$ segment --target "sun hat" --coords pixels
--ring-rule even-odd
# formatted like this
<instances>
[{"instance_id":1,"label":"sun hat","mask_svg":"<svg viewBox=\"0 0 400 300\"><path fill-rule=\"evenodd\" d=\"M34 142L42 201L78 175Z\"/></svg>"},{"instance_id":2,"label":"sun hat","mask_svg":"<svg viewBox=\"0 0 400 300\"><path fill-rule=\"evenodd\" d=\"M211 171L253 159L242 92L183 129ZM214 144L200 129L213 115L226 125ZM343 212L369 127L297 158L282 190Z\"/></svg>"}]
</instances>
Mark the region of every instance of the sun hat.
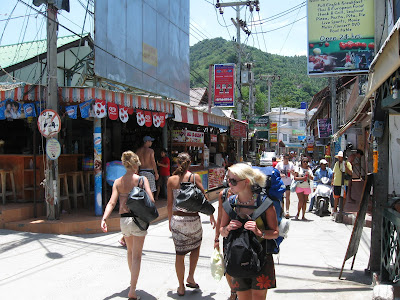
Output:
<instances>
[{"instance_id":1,"label":"sun hat","mask_svg":"<svg viewBox=\"0 0 400 300\"><path fill-rule=\"evenodd\" d=\"M337 155L334 157L336 158L345 156L343 154L343 151L339 151Z\"/></svg>"},{"instance_id":2,"label":"sun hat","mask_svg":"<svg viewBox=\"0 0 400 300\"><path fill-rule=\"evenodd\" d=\"M320 164L328 164L327 160L323 159L321 159L320 162Z\"/></svg>"}]
</instances>

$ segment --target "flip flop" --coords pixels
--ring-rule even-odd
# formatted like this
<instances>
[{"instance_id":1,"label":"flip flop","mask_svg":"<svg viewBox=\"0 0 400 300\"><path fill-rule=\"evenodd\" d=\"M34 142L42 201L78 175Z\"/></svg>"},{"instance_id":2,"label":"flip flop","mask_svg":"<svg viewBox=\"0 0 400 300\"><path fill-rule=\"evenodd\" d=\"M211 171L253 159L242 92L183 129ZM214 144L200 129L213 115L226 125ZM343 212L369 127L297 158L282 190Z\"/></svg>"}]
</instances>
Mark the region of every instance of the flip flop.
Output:
<instances>
[{"instance_id":1,"label":"flip flop","mask_svg":"<svg viewBox=\"0 0 400 300\"><path fill-rule=\"evenodd\" d=\"M118 241L122 247L126 247L126 243L125 243L124 239L120 238L122 239L119 239Z\"/></svg>"},{"instance_id":2,"label":"flip flop","mask_svg":"<svg viewBox=\"0 0 400 300\"><path fill-rule=\"evenodd\" d=\"M199 285L196 283L189 283L189 281L186 285L186 287L187 287L195 289L199 289Z\"/></svg>"}]
</instances>

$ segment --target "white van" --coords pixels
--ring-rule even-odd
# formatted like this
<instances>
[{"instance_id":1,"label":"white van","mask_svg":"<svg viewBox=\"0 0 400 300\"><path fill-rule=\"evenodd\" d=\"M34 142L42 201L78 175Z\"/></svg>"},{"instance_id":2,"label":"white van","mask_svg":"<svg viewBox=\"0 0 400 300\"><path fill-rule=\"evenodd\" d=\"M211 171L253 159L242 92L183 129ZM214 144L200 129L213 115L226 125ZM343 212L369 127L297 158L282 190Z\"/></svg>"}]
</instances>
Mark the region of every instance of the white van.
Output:
<instances>
[{"instance_id":1,"label":"white van","mask_svg":"<svg viewBox=\"0 0 400 300\"><path fill-rule=\"evenodd\" d=\"M272 166L272 158L277 156L275 152L262 152L260 159L260 166Z\"/></svg>"}]
</instances>

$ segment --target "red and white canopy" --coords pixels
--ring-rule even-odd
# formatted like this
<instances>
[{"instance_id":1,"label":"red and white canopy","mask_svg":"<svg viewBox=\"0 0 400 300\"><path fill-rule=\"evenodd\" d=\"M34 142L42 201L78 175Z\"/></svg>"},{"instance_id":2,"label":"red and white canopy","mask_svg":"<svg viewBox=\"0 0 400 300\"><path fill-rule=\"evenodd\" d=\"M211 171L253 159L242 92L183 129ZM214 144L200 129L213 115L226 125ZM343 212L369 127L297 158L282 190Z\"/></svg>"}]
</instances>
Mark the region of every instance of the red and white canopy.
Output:
<instances>
[{"instance_id":1,"label":"red and white canopy","mask_svg":"<svg viewBox=\"0 0 400 300\"><path fill-rule=\"evenodd\" d=\"M206 126L208 126L208 114L204 112L185 106L184 105L174 104L174 115L175 113L174 121L191 124Z\"/></svg>"}]
</instances>

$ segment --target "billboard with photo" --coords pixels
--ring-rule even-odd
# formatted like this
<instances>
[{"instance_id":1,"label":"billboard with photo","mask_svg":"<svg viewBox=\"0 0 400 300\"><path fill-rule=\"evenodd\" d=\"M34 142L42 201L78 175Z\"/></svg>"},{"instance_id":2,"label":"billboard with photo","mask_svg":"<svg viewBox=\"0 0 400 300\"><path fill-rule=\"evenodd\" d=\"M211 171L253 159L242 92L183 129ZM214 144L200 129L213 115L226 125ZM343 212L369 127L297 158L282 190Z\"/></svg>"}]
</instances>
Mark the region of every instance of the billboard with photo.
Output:
<instances>
[{"instance_id":1,"label":"billboard with photo","mask_svg":"<svg viewBox=\"0 0 400 300\"><path fill-rule=\"evenodd\" d=\"M121 0L115 1L95 0L95 72L98 76L148 92L188 103L190 86L189 51L189 0Z\"/></svg>"},{"instance_id":2,"label":"billboard with photo","mask_svg":"<svg viewBox=\"0 0 400 300\"><path fill-rule=\"evenodd\" d=\"M328 119L317 119L318 131L318 137L321 138L328 138L332 135L332 131L331 118L326 118Z\"/></svg>"},{"instance_id":3,"label":"billboard with photo","mask_svg":"<svg viewBox=\"0 0 400 300\"><path fill-rule=\"evenodd\" d=\"M367 73L370 65L374 57L374 32L375 28L374 15L374 0L350 0L342 1L320 0L307 0L308 22L308 74L321 76L334 74L363 73Z\"/></svg>"},{"instance_id":4,"label":"billboard with photo","mask_svg":"<svg viewBox=\"0 0 400 300\"><path fill-rule=\"evenodd\" d=\"M235 64L218 64L214 66L214 106L227 107L234 107L235 85Z\"/></svg>"}]
</instances>

